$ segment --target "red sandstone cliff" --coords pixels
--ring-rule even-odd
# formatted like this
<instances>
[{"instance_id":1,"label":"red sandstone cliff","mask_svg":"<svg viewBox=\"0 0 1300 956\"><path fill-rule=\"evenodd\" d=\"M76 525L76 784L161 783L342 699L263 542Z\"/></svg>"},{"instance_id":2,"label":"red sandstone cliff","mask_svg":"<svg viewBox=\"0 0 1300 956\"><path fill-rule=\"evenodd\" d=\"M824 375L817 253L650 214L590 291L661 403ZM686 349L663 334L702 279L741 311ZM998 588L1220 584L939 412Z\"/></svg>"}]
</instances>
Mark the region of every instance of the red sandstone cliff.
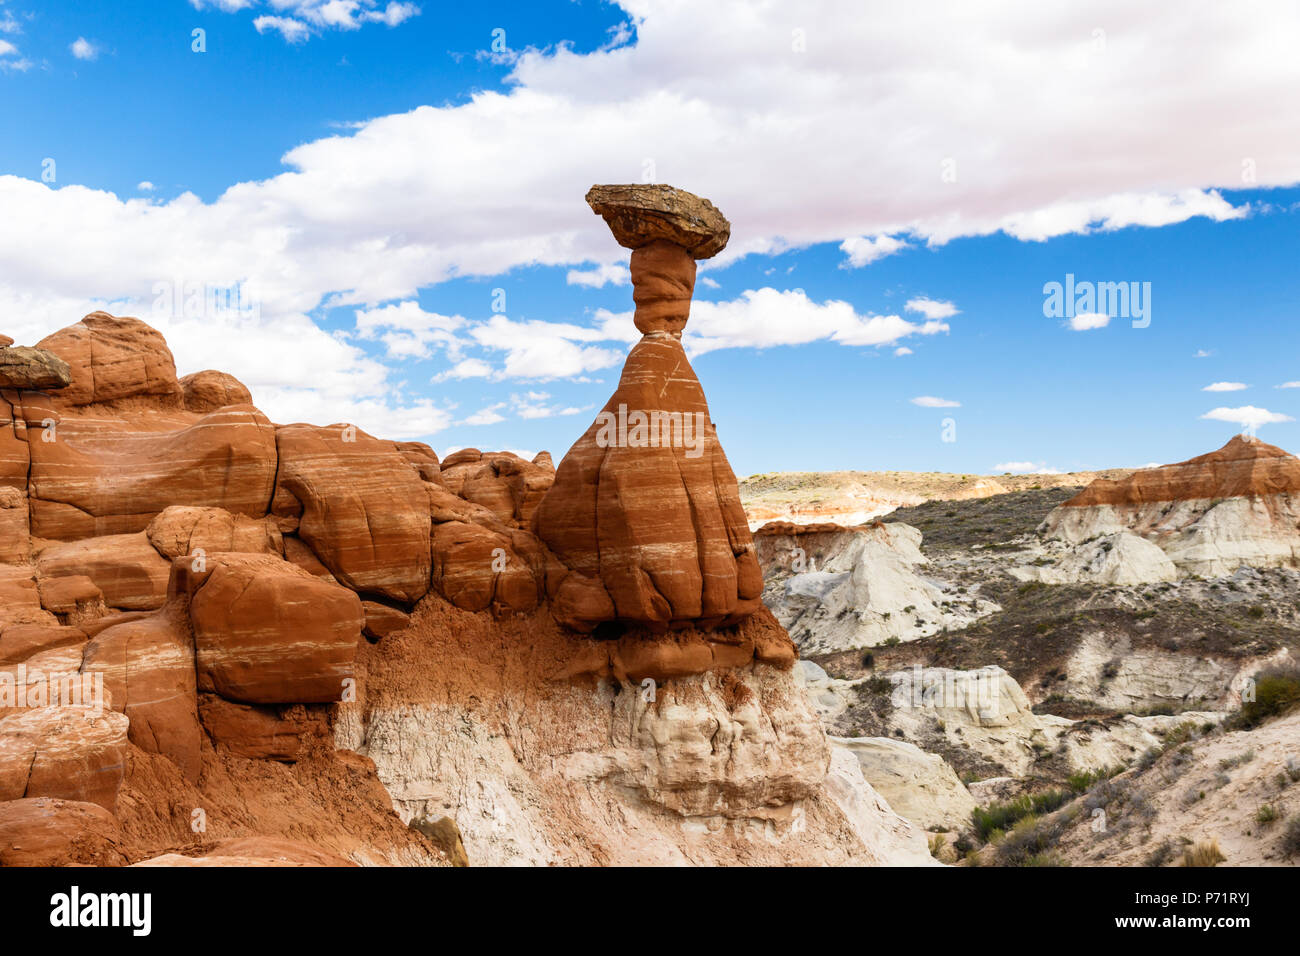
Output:
<instances>
[{"instance_id":1,"label":"red sandstone cliff","mask_svg":"<svg viewBox=\"0 0 1300 956\"><path fill-rule=\"evenodd\" d=\"M426 444L380 440L347 425L273 424L232 376L210 370L179 378L163 337L138 320L95 313L28 349L0 349L0 863L272 863L444 863L467 852L472 862L867 862L924 855L924 841L874 797L851 761L838 760L789 673L794 645L758 600L762 582L732 476L678 337L689 306L694 254L725 241L725 219L689 193L634 190L607 198L611 216L653 236L632 255L640 324L647 325L611 402L703 416L699 457L682 447L598 446L590 428L560 464L468 449L440 460ZM668 224L647 227L632 201L646 201Z\"/></svg>"}]
</instances>

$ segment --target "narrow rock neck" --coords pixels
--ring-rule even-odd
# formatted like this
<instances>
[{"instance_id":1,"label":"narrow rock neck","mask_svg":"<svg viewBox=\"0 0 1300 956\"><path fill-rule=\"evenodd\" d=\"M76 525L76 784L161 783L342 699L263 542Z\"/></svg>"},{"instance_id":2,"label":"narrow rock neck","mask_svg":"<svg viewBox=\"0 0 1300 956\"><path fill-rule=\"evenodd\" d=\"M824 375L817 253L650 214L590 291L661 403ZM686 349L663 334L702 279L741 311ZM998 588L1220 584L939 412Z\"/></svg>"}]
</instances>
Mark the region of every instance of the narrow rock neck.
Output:
<instances>
[{"instance_id":1,"label":"narrow rock neck","mask_svg":"<svg viewBox=\"0 0 1300 956\"><path fill-rule=\"evenodd\" d=\"M689 316L696 272L696 262L686 249L666 240L657 240L632 252L630 266L634 301L636 305L634 320L637 329L644 334L669 333L679 338Z\"/></svg>"}]
</instances>

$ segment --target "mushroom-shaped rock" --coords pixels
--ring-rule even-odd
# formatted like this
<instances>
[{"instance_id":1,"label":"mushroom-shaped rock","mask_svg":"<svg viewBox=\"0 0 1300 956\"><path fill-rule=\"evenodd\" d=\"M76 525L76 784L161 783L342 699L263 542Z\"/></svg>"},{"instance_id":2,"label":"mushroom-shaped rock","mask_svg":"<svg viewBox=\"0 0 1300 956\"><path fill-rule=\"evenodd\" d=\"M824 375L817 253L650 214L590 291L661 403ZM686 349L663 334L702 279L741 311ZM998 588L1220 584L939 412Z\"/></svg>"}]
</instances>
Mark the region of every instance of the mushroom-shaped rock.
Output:
<instances>
[{"instance_id":1,"label":"mushroom-shaped rock","mask_svg":"<svg viewBox=\"0 0 1300 956\"><path fill-rule=\"evenodd\" d=\"M63 389L72 384L72 373L68 363L51 351L37 348L8 346L0 348L0 388L44 390Z\"/></svg>"},{"instance_id":2,"label":"mushroom-shaped rock","mask_svg":"<svg viewBox=\"0 0 1300 956\"><path fill-rule=\"evenodd\" d=\"M629 353L617 390L588 429L558 466L553 484L536 510L535 531L570 571L561 577L547 574L554 613L562 623L584 632L609 619L657 626L733 624L758 610L762 581L735 477L718 442L705 397L679 340L689 309L695 255L720 249L729 231L722 216L709 203L668 187L596 187L587 197L605 215L621 244L635 245L639 235L646 243L632 254L637 324L645 335ZM672 241L666 222L683 229L696 222L697 234L678 235L682 242L703 243L703 232L710 232L720 243L713 250L698 245L694 253Z\"/></svg>"},{"instance_id":3,"label":"mushroom-shaped rock","mask_svg":"<svg viewBox=\"0 0 1300 956\"><path fill-rule=\"evenodd\" d=\"M630 262L636 326L643 334L660 331L680 334L688 319L696 272L695 260L714 256L724 248L730 236L730 224L709 201L667 185L610 185L592 187L586 197L593 210L603 217L620 245L633 249Z\"/></svg>"}]
</instances>

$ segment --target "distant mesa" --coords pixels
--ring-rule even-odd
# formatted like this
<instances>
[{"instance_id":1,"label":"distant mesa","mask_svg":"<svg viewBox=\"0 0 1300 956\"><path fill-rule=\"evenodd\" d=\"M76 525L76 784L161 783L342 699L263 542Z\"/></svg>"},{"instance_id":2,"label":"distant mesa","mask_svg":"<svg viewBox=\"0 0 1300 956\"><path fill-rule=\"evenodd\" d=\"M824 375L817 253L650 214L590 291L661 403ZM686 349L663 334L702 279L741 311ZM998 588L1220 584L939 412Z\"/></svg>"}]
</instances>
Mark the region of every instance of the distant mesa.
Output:
<instances>
[{"instance_id":1,"label":"distant mesa","mask_svg":"<svg viewBox=\"0 0 1300 956\"><path fill-rule=\"evenodd\" d=\"M1182 462L1139 470L1120 480L1097 479L1077 495L1052 511L1039 529L1044 537L1077 546L1122 533L1137 536L1159 547L1178 573L1214 576L1231 573L1239 567L1300 567L1300 460L1284 450L1248 435L1238 435L1218 450ZM1152 552L1142 563L1156 579L1168 579L1173 571Z\"/></svg>"},{"instance_id":2,"label":"distant mesa","mask_svg":"<svg viewBox=\"0 0 1300 956\"><path fill-rule=\"evenodd\" d=\"M1234 437L1220 449L1179 463L1138 470L1122 480L1098 479L1073 498L1064 503L1063 507L1087 507L1101 505L1139 505L1143 503L1300 493L1300 460L1279 447L1266 443L1254 436L1243 434Z\"/></svg>"}]
</instances>

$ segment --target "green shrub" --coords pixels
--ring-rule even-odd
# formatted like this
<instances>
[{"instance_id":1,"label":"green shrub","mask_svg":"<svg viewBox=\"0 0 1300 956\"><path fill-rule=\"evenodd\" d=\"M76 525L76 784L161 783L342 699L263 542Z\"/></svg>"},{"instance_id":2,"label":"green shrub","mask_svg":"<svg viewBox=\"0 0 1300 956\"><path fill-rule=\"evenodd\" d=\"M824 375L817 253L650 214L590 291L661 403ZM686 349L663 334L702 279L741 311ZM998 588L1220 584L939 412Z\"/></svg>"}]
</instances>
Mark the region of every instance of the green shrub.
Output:
<instances>
[{"instance_id":1,"label":"green shrub","mask_svg":"<svg viewBox=\"0 0 1300 956\"><path fill-rule=\"evenodd\" d=\"M1096 783L1111 778L1123 770L1122 766L1112 768L1101 768L1081 771L1071 774L1067 780L1067 785L1071 791L1077 794L1081 794L1092 788Z\"/></svg>"},{"instance_id":2,"label":"green shrub","mask_svg":"<svg viewBox=\"0 0 1300 956\"><path fill-rule=\"evenodd\" d=\"M1241 709L1232 721L1235 727L1254 728L1270 718L1286 713L1300 702L1300 666L1289 665L1270 668L1260 672L1255 678L1254 691L1254 700L1243 702Z\"/></svg>"},{"instance_id":3,"label":"green shrub","mask_svg":"<svg viewBox=\"0 0 1300 956\"><path fill-rule=\"evenodd\" d=\"M1237 768L1253 760L1255 756L1255 751L1251 749L1233 757L1224 759L1219 762L1218 767L1220 771L1225 771Z\"/></svg>"},{"instance_id":4,"label":"green shrub","mask_svg":"<svg viewBox=\"0 0 1300 956\"><path fill-rule=\"evenodd\" d=\"M972 822L977 834L987 842L995 831L1005 831L1029 817L1052 812L1067 803L1074 795L1068 791L1049 790L1038 793L1022 795L1010 801L993 804L986 808L976 808L972 814Z\"/></svg>"}]
</instances>

